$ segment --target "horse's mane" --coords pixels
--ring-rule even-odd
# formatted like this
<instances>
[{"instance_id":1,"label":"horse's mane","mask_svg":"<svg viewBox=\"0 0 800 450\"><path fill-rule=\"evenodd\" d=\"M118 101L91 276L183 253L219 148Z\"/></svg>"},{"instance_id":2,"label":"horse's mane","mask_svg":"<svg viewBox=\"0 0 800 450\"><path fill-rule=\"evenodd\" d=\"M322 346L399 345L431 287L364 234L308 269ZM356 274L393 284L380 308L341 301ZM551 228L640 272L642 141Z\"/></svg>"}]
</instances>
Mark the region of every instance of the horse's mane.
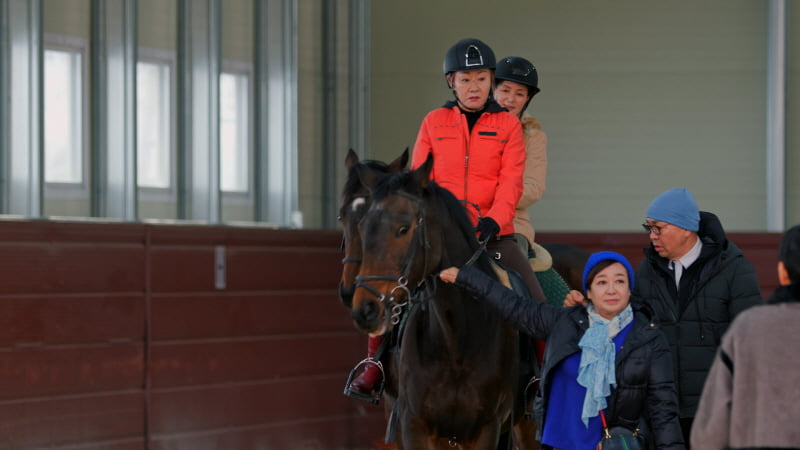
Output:
<instances>
[{"instance_id":1,"label":"horse's mane","mask_svg":"<svg viewBox=\"0 0 800 450\"><path fill-rule=\"evenodd\" d=\"M418 189L413 186L411 171L388 175L380 179L371 190L374 201L381 201L389 194L398 190L402 190L410 194L419 196L428 202L430 209L436 211L445 211L452 221L459 233L460 238L469 246L470 253L477 251L479 247L475 234L475 229L466 211L463 203L454 196L452 192L433 181L429 182L425 188ZM475 264L479 268L487 274L493 275L488 256L486 252L482 252Z\"/></svg>"}]
</instances>

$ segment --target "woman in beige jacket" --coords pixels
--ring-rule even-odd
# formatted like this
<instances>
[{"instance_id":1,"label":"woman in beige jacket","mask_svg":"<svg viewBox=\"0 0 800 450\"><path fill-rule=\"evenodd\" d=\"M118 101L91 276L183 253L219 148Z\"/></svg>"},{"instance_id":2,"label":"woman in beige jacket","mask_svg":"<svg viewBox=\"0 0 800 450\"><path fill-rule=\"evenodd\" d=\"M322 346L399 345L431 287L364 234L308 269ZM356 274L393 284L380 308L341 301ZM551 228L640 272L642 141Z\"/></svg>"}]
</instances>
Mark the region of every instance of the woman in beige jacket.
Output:
<instances>
[{"instance_id":1,"label":"woman in beige jacket","mask_svg":"<svg viewBox=\"0 0 800 450\"><path fill-rule=\"evenodd\" d=\"M523 193L517 206L514 221L515 234L524 254L528 254L528 250L534 242L534 232L527 209L540 199L545 190L547 163L547 137L537 119L523 114L535 94L539 92L537 72L533 64L524 58L511 56L498 61L495 73L495 97L498 103L520 118L524 135L526 150L526 162L523 177Z\"/></svg>"}]
</instances>

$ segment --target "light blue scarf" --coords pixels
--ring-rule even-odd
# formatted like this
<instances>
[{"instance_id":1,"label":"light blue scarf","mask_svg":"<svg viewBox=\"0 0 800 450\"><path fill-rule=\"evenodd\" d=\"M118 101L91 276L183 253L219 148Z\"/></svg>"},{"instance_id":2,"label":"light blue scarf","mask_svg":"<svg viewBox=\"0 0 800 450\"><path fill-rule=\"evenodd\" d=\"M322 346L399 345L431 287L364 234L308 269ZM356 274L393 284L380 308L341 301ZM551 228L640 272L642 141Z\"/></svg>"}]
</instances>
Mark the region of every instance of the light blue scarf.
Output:
<instances>
[{"instance_id":1,"label":"light blue scarf","mask_svg":"<svg viewBox=\"0 0 800 450\"><path fill-rule=\"evenodd\" d=\"M616 349L612 339L633 320L633 313L630 303L625 309L612 319L606 319L600 316L590 302L587 309L590 325L580 341L579 346L582 350L577 381L582 386L587 389L582 408L582 420L587 429L589 418L599 415L599 411L606 408L607 404L606 398L610 395L612 387L616 387L615 368Z\"/></svg>"}]
</instances>

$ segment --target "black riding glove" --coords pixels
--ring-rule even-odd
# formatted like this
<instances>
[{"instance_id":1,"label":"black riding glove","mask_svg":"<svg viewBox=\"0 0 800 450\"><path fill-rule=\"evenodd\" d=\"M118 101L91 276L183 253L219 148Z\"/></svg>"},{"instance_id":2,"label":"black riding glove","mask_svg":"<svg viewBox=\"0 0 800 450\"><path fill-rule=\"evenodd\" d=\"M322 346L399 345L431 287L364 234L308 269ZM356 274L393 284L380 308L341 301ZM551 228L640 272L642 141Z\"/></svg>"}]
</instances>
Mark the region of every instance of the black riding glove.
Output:
<instances>
[{"instance_id":1,"label":"black riding glove","mask_svg":"<svg viewBox=\"0 0 800 450\"><path fill-rule=\"evenodd\" d=\"M478 240L481 242L485 242L492 239L500 230L500 228L496 221L490 217L486 216L479 219L476 229L478 233Z\"/></svg>"}]
</instances>

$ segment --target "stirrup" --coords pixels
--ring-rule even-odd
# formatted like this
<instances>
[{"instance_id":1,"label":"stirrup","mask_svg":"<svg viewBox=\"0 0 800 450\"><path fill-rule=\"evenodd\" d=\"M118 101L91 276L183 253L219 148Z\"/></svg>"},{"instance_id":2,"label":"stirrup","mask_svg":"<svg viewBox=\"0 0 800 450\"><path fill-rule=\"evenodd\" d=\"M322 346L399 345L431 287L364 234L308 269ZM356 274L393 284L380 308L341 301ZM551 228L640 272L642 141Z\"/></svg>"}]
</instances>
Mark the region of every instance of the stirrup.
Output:
<instances>
[{"instance_id":1,"label":"stirrup","mask_svg":"<svg viewBox=\"0 0 800 450\"><path fill-rule=\"evenodd\" d=\"M538 376L533 376L529 381L526 386L523 393L524 405L524 416L528 419L535 419L535 396L539 389L539 384L541 380ZM533 387L532 392L529 393L529 389Z\"/></svg>"},{"instance_id":2,"label":"stirrup","mask_svg":"<svg viewBox=\"0 0 800 450\"><path fill-rule=\"evenodd\" d=\"M385 374L382 362L374 359L373 357L367 357L356 365L351 371L346 382L343 394L349 397L376 405L379 404L385 385ZM356 389L351 388L352 381L356 378L356 373L360 374L359 369L364 367L364 372L369 365L377 366L381 373L380 380L377 380L373 386L371 393L366 394Z\"/></svg>"}]
</instances>

